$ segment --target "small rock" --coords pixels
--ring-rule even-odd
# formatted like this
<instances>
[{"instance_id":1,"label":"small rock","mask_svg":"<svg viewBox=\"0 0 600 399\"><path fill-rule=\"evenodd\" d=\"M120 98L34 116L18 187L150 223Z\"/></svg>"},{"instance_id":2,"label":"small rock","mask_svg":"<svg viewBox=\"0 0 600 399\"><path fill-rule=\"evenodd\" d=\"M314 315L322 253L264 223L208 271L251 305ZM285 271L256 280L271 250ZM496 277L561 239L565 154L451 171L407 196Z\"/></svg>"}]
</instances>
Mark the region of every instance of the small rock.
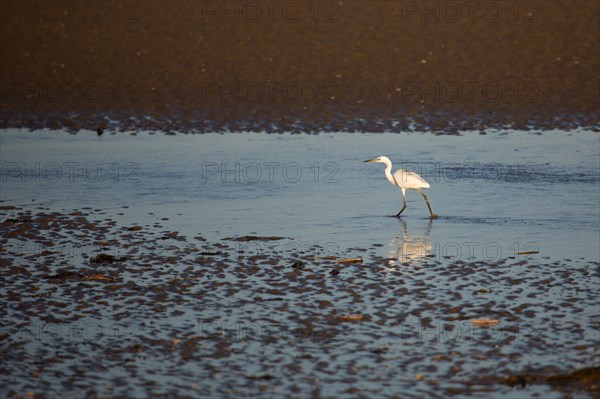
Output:
<instances>
[{"instance_id":1,"label":"small rock","mask_svg":"<svg viewBox=\"0 0 600 399\"><path fill-rule=\"evenodd\" d=\"M348 258L340 259L339 258L338 263L362 263L363 261L362 257L356 257L352 258Z\"/></svg>"},{"instance_id":2,"label":"small rock","mask_svg":"<svg viewBox=\"0 0 600 399\"><path fill-rule=\"evenodd\" d=\"M363 315L358 314L354 314L352 315L342 315L338 316L338 319L342 321L359 321L363 319Z\"/></svg>"},{"instance_id":3,"label":"small rock","mask_svg":"<svg viewBox=\"0 0 600 399\"><path fill-rule=\"evenodd\" d=\"M127 258L125 257L115 257L111 255L105 254L100 254L90 259L90 263L100 264L101 263L110 263L121 262L127 260Z\"/></svg>"},{"instance_id":4,"label":"small rock","mask_svg":"<svg viewBox=\"0 0 600 399\"><path fill-rule=\"evenodd\" d=\"M471 321L474 326L489 327L497 325L500 321L496 319L475 319Z\"/></svg>"},{"instance_id":5,"label":"small rock","mask_svg":"<svg viewBox=\"0 0 600 399\"><path fill-rule=\"evenodd\" d=\"M302 261L298 261L296 262L295 262L290 266L294 269L298 270L302 270L304 267L304 263Z\"/></svg>"},{"instance_id":6,"label":"small rock","mask_svg":"<svg viewBox=\"0 0 600 399\"><path fill-rule=\"evenodd\" d=\"M107 281L112 282L116 281L116 279L112 277L98 274L92 274L94 275L83 276L82 275L81 280L88 281Z\"/></svg>"}]
</instances>

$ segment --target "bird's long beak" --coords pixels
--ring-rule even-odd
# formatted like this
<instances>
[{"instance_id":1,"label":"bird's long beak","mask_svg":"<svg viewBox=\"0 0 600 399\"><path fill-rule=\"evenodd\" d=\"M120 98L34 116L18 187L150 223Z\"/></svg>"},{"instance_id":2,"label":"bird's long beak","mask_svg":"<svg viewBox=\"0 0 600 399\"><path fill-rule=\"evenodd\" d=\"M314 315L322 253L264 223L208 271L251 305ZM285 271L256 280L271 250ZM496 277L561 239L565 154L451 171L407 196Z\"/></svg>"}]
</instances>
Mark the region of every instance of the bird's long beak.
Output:
<instances>
[{"instance_id":1,"label":"bird's long beak","mask_svg":"<svg viewBox=\"0 0 600 399\"><path fill-rule=\"evenodd\" d=\"M375 159L372 159L368 160L363 161L365 162L374 162L377 160Z\"/></svg>"}]
</instances>

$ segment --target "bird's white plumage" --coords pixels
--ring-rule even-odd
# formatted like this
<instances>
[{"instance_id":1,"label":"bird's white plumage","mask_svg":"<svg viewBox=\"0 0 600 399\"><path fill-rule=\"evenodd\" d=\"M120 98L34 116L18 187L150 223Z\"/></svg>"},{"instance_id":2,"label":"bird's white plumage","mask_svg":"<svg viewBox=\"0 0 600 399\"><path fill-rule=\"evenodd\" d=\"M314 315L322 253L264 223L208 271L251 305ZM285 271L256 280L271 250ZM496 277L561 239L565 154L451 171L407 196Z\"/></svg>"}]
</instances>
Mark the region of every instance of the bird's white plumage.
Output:
<instances>
[{"instance_id":1,"label":"bird's white plumage","mask_svg":"<svg viewBox=\"0 0 600 399\"><path fill-rule=\"evenodd\" d=\"M426 195L421 192L421 189L430 188L430 184L426 181L418 174L414 172L402 169L398 170L392 174L391 172L392 168L392 164L389 158L385 156L381 156L376 158L365 161L366 162L374 162L386 164L385 175L390 183L400 188L403 196L404 206L399 213L394 216L399 217L406 207L406 190L412 189L418 191L423 197L427 205L430 212L430 216L432 219L438 217L432 211Z\"/></svg>"},{"instance_id":2,"label":"bird's white plumage","mask_svg":"<svg viewBox=\"0 0 600 399\"><path fill-rule=\"evenodd\" d=\"M430 184L421 177L421 176L414 172L402 169L398 169L393 175L395 183L392 183L406 189L413 189L430 188Z\"/></svg>"},{"instance_id":3,"label":"bird's white plumage","mask_svg":"<svg viewBox=\"0 0 600 399\"><path fill-rule=\"evenodd\" d=\"M389 158L385 156L381 156L366 162L373 162L384 163L386 167L385 173L386 177L390 183L397 186L402 189L412 189L417 190L423 188L428 188L431 186L420 175L414 172L403 169L399 169L391 175L392 164Z\"/></svg>"}]
</instances>

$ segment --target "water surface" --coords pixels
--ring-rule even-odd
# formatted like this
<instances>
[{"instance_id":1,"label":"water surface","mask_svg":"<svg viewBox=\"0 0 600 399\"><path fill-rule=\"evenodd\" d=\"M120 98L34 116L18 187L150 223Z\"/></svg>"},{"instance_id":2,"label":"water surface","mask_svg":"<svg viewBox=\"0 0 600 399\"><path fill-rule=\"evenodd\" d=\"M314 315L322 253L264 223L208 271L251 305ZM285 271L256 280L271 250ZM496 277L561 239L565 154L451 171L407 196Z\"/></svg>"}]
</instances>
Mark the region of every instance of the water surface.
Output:
<instances>
[{"instance_id":1,"label":"water surface","mask_svg":"<svg viewBox=\"0 0 600 399\"><path fill-rule=\"evenodd\" d=\"M498 384L495 378L532 370L569 371L598 364L599 202L599 134L578 132L466 134L460 137L423 134L364 134L276 135L249 133L230 135L102 135L40 131L33 133L6 130L0 135L2 167L2 333L4 374L8 383L0 393L39 392L66 397L88 395L141 397L170 395L279 397L293 395L335 397L369 396L446 397L453 395L491 398L562 397L545 384L514 388ZM386 154L396 165L418 171L431 185L427 193L438 219L430 221L425 204L415 191L408 194L408 207L400 220L391 217L402 205L400 191L385 180L382 164L365 164L363 160ZM109 264L94 264L90 258L100 253L127 256L127 260ZM496 318L500 324L491 328L476 328L473 319ZM332 257L363 257L362 264L340 265ZM242 236L273 236L274 240L235 241ZM82 277L100 273L111 281L88 281ZM47 279L67 270L80 276Z\"/></svg>"},{"instance_id":2,"label":"water surface","mask_svg":"<svg viewBox=\"0 0 600 399\"><path fill-rule=\"evenodd\" d=\"M540 135L517 132L489 135L467 134L460 137L435 136L428 134L368 134L274 135L253 133L225 135L106 135L99 137L94 134L69 135L51 132L20 133L8 130L2 133L2 200L8 204L42 206L55 210L88 207L105 210L123 223L147 224L168 216L169 226L188 235L200 233L211 239L253 233L291 237L302 243L334 244L341 249L375 243L384 244L379 253L395 250L393 243L403 236L423 236L444 255L472 256L477 259L510 256L516 252L536 250L542 255L557 259L576 258L599 259L598 232L599 135L592 132L550 132ZM402 204L401 192L384 178L384 164L363 164L365 160L379 155L389 155L395 168L402 167L419 172L432 186L427 192L433 209L441 217L430 224L427 209L421 197L412 190L408 195L408 206L400 222L387 216L398 212Z\"/></svg>"}]
</instances>

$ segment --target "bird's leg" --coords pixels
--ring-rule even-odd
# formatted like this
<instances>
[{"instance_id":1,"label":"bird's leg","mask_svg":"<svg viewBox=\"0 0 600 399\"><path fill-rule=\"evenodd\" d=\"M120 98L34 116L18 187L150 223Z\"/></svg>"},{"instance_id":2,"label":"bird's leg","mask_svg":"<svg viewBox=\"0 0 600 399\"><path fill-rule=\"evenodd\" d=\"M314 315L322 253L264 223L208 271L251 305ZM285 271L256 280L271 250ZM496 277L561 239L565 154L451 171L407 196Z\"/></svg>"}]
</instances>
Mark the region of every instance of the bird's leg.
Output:
<instances>
[{"instance_id":1,"label":"bird's leg","mask_svg":"<svg viewBox=\"0 0 600 399\"><path fill-rule=\"evenodd\" d=\"M403 208L395 215L391 215L394 217L395 217L399 218L404 210L405 210L406 206L406 204L404 204Z\"/></svg>"},{"instance_id":2,"label":"bird's leg","mask_svg":"<svg viewBox=\"0 0 600 399\"><path fill-rule=\"evenodd\" d=\"M428 199L426 195L420 191L419 191L420 193L423 197L426 203L430 213L430 219L433 219L438 217L438 215L433 213L432 209L428 201Z\"/></svg>"},{"instance_id":3,"label":"bird's leg","mask_svg":"<svg viewBox=\"0 0 600 399\"><path fill-rule=\"evenodd\" d=\"M406 199L404 194L403 193L403 198L404 204L402 209L395 215L393 216L399 218L403 211L405 210L406 206Z\"/></svg>"}]
</instances>

